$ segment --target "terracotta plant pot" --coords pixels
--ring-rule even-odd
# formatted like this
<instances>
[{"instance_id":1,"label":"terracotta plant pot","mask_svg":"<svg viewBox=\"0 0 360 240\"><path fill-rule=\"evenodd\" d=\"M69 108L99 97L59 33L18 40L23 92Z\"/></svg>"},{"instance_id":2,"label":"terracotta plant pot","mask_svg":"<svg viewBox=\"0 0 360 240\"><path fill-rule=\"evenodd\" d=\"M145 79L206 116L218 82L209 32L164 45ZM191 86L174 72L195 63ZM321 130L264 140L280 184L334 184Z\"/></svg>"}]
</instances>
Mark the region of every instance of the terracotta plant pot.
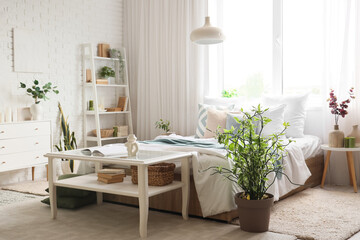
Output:
<instances>
[{"instance_id":1,"label":"terracotta plant pot","mask_svg":"<svg viewBox=\"0 0 360 240\"><path fill-rule=\"evenodd\" d=\"M237 193L235 196L235 201L238 207L238 211L240 224L240 228L245 231L250 232L264 232L268 231L269 224L270 218L270 210L274 202L274 198L272 194L267 194L269 198L262 200L248 200L240 198L241 193Z\"/></svg>"}]
</instances>

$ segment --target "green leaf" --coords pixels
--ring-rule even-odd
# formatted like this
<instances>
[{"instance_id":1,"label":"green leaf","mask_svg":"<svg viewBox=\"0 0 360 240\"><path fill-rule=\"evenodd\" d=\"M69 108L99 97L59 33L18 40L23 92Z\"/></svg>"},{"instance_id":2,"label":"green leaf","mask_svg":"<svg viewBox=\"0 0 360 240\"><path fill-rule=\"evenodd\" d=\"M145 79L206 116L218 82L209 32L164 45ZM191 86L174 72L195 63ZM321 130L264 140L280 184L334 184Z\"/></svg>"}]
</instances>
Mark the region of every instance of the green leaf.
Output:
<instances>
[{"instance_id":1,"label":"green leaf","mask_svg":"<svg viewBox=\"0 0 360 240\"><path fill-rule=\"evenodd\" d=\"M39 84L38 80L34 80L34 84L37 85Z\"/></svg>"}]
</instances>

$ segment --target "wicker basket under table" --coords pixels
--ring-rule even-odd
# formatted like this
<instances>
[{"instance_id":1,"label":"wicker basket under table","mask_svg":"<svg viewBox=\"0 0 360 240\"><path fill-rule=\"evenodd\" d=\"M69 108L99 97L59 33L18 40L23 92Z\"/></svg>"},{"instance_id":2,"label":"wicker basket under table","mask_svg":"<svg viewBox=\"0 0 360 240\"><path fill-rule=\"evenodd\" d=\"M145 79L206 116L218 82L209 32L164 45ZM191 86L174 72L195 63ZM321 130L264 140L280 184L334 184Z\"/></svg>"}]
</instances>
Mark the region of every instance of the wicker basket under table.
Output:
<instances>
[{"instance_id":1,"label":"wicker basket under table","mask_svg":"<svg viewBox=\"0 0 360 240\"><path fill-rule=\"evenodd\" d=\"M174 174L175 164L173 163L158 163L160 164L156 164L148 166L148 185L151 186L163 186L172 183L174 179ZM131 166L132 178L132 182L135 184L139 183L138 182L138 175L137 166Z\"/></svg>"}]
</instances>

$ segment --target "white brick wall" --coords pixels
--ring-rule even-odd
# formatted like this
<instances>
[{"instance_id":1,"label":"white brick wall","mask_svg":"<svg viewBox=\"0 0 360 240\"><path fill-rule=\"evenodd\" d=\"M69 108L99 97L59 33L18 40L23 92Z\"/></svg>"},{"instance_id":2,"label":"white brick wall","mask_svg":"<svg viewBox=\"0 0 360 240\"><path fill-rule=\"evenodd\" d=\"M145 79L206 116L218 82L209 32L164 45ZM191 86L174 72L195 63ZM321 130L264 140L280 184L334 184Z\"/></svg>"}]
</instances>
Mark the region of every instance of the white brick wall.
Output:
<instances>
[{"instance_id":1,"label":"white brick wall","mask_svg":"<svg viewBox=\"0 0 360 240\"><path fill-rule=\"evenodd\" d=\"M31 97L25 95L24 89L18 89L19 81L31 84L34 78L38 79L42 84L49 81L58 86L60 93L59 95L52 94L49 101L43 103L45 119L51 119L53 127L53 133L54 143L58 143L60 131L59 132L57 101L61 102L65 114L69 116L70 128L75 131L78 141L82 145L82 111L81 68L80 43L91 42L95 47L98 42L107 42L114 48L122 46L123 20L123 0L118 0L0 0L0 111L4 111L5 105L14 108L29 106L33 103ZM43 33L46 39L48 50L48 69L42 73L18 73L13 71L13 28L21 28ZM0 174L0 185L31 179L31 169ZM36 172L36 177L45 177L45 169L39 167Z\"/></svg>"}]
</instances>

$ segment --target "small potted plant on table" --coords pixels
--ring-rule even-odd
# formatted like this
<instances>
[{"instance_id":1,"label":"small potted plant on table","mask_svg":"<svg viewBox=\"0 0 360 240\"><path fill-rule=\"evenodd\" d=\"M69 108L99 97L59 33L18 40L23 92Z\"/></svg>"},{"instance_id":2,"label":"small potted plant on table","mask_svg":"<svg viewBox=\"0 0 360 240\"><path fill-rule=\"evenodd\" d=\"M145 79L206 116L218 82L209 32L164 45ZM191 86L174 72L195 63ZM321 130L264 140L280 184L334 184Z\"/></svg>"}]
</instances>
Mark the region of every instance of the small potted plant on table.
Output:
<instances>
[{"instance_id":1,"label":"small potted plant on table","mask_svg":"<svg viewBox=\"0 0 360 240\"><path fill-rule=\"evenodd\" d=\"M239 128L224 129L224 133L217 132L217 138L219 143L224 145L227 152L226 156L230 164L230 168L218 167L213 167L216 173L222 174L231 181L236 183L243 191L235 195L235 201L238 206L240 225L241 229L250 232L263 232L268 230L270 215L270 209L274 200L273 195L266 192L275 181L276 175L283 174L286 176L282 171L283 167L281 163L284 156L284 148L291 143L290 139L285 145L281 139L285 132L289 124L284 122L284 129L279 133L275 133L267 137L261 134L265 125L272 120L262 115L269 109L262 110L260 106L253 108L252 113L243 112L243 119L234 118L239 123ZM269 174L273 174L274 180L269 181Z\"/></svg>"}]
</instances>

